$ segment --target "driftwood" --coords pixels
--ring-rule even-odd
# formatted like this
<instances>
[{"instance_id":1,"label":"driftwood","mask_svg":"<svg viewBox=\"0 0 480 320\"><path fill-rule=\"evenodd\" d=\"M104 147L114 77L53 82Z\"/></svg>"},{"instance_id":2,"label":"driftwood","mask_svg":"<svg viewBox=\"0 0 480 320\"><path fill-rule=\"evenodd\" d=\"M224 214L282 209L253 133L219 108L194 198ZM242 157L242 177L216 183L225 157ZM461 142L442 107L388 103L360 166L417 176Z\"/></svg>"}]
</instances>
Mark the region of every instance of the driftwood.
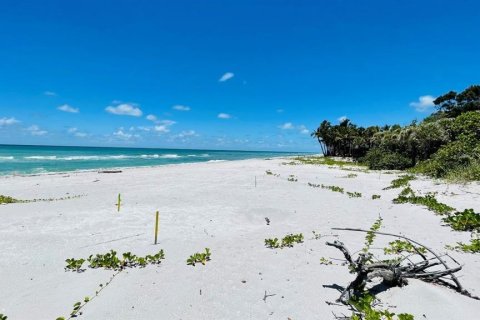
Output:
<instances>
[{"instance_id":1,"label":"driftwood","mask_svg":"<svg viewBox=\"0 0 480 320\"><path fill-rule=\"evenodd\" d=\"M463 288L455 274L457 272L463 268L460 264L448 255L443 255L450 258L457 265L451 269L447 264L445 260L431 249L418 242L403 236L399 235L368 230L347 228L332 228L333 230L352 231L371 233L401 238L418 245L424 248L434 256L430 258L418 251L414 246L416 253L409 256L405 256L400 260L372 262L372 253L360 253L356 259L354 259L344 244L339 241L329 242L325 243L340 250L349 264L351 270L356 273L356 277L342 292L337 301L346 304L353 297L363 292L367 283L375 278L381 278L386 286L402 286L408 283L407 278L419 279L428 282L435 282L452 288L464 295L478 300L479 298L471 294ZM438 268L430 269L436 266L443 266L444 269L439 270ZM415 260L413 256L418 256Z\"/></svg>"}]
</instances>

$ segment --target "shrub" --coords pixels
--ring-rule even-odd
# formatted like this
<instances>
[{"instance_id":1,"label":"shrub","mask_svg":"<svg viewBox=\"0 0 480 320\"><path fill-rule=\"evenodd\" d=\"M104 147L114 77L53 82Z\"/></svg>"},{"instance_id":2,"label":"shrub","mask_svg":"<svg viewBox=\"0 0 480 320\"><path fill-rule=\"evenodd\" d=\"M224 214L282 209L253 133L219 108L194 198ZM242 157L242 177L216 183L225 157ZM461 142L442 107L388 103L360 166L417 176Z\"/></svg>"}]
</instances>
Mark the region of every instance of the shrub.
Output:
<instances>
[{"instance_id":1,"label":"shrub","mask_svg":"<svg viewBox=\"0 0 480 320\"><path fill-rule=\"evenodd\" d=\"M469 253L480 253L480 238L473 238L475 239L471 239L470 243L465 244L465 243L458 242L457 245L458 246L450 247L452 246L447 246L447 248L459 251L461 251Z\"/></svg>"},{"instance_id":2,"label":"shrub","mask_svg":"<svg viewBox=\"0 0 480 320\"><path fill-rule=\"evenodd\" d=\"M394 320L414 320L413 315L404 313L396 315L388 310L378 310L373 307L375 303L375 297L367 292L365 292L357 296L355 296L349 300L349 304L354 307L354 309L359 313L355 313L349 318L352 320L379 320L383 319Z\"/></svg>"},{"instance_id":3,"label":"shrub","mask_svg":"<svg viewBox=\"0 0 480 320\"><path fill-rule=\"evenodd\" d=\"M408 158L402 154L377 147L378 148L373 148L367 152L367 154L363 157L361 161L366 164L367 164L370 169L379 170L387 169L388 170L402 170L408 168L412 166L412 161Z\"/></svg>"},{"instance_id":4,"label":"shrub","mask_svg":"<svg viewBox=\"0 0 480 320\"><path fill-rule=\"evenodd\" d=\"M9 196L0 195L0 204L5 204L16 203L20 201Z\"/></svg>"},{"instance_id":5,"label":"shrub","mask_svg":"<svg viewBox=\"0 0 480 320\"><path fill-rule=\"evenodd\" d=\"M473 209L467 209L462 212L457 212L443 219L443 221L449 225L453 229L457 231L469 231L480 230L480 214L475 213Z\"/></svg>"}]
</instances>

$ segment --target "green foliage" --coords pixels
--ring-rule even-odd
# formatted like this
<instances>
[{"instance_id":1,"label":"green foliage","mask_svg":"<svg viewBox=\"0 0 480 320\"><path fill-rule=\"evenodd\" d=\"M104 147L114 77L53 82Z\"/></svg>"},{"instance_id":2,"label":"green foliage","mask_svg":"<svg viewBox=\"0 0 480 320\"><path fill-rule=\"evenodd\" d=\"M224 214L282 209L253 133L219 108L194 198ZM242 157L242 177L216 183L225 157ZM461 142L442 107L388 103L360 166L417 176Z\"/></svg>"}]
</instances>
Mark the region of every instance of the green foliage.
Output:
<instances>
[{"instance_id":1,"label":"green foliage","mask_svg":"<svg viewBox=\"0 0 480 320\"><path fill-rule=\"evenodd\" d=\"M393 199L393 203L399 204L404 203L409 203L417 205L423 205L427 207L427 209L441 215L450 213L455 210L454 208L442 203L438 202L435 197L435 194L430 193L423 196L417 196L410 187L406 187L408 188L403 189L397 198Z\"/></svg>"},{"instance_id":2,"label":"green foliage","mask_svg":"<svg viewBox=\"0 0 480 320\"><path fill-rule=\"evenodd\" d=\"M317 240L321 239L322 235L321 237L321 234L316 232L317 231L312 231L313 237L313 239Z\"/></svg>"},{"instance_id":3,"label":"green foliage","mask_svg":"<svg viewBox=\"0 0 480 320\"><path fill-rule=\"evenodd\" d=\"M266 174L269 175L273 175L273 172L270 170L266 170Z\"/></svg>"},{"instance_id":4,"label":"green foliage","mask_svg":"<svg viewBox=\"0 0 480 320\"><path fill-rule=\"evenodd\" d=\"M410 242L401 240L394 240L396 241L389 242L388 247L384 248L384 253L387 254L391 255L395 254L399 254L403 252L414 253L419 252L423 254L427 252L427 250L423 247L417 247L411 244Z\"/></svg>"},{"instance_id":5,"label":"green foliage","mask_svg":"<svg viewBox=\"0 0 480 320\"><path fill-rule=\"evenodd\" d=\"M0 320L7 320L8 317L3 314L0 314Z\"/></svg>"},{"instance_id":6,"label":"green foliage","mask_svg":"<svg viewBox=\"0 0 480 320\"><path fill-rule=\"evenodd\" d=\"M334 192L338 192L343 194L344 193L344 189L340 187L336 186L323 185L322 183L321 188L330 190Z\"/></svg>"},{"instance_id":7,"label":"green foliage","mask_svg":"<svg viewBox=\"0 0 480 320\"><path fill-rule=\"evenodd\" d=\"M274 249L288 247L293 247L295 243L303 243L304 237L302 233L298 233L300 234L289 234L285 236L282 238L281 243L278 238L275 238L265 239L265 245L266 247Z\"/></svg>"},{"instance_id":8,"label":"green foliage","mask_svg":"<svg viewBox=\"0 0 480 320\"><path fill-rule=\"evenodd\" d=\"M349 303L357 312L352 315L350 319L355 320L414 320L413 315L404 313L396 315L388 310L380 310L374 309L373 305L375 301L375 297L367 292L362 294L354 297L350 299Z\"/></svg>"},{"instance_id":9,"label":"green foliage","mask_svg":"<svg viewBox=\"0 0 480 320\"><path fill-rule=\"evenodd\" d=\"M409 186L409 182L416 179L417 178L413 175L403 175L398 178L391 181L391 185L383 189L385 190L403 187Z\"/></svg>"},{"instance_id":10,"label":"green foliage","mask_svg":"<svg viewBox=\"0 0 480 320\"><path fill-rule=\"evenodd\" d=\"M398 152L394 152L384 148L380 148L376 147L378 148L373 148L367 152L365 156L361 158L361 162L366 164L370 169L377 170L402 170L408 168L412 166L412 160Z\"/></svg>"},{"instance_id":11,"label":"green foliage","mask_svg":"<svg viewBox=\"0 0 480 320\"><path fill-rule=\"evenodd\" d=\"M351 198L355 198L362 197L362 194L358 192L347 192L347 195Z\"/></svg>"},{"instance_id":12,"label":"green foliage","mask_svg":"<svg viewBox=\"0 0 480 320\"><path fill-rule=\"evenodd\" d=\"M457 212L444 218L443 217L443 221L449 225L453 229L457 231L473 231L477 230L480 231L480 214L475 213L473 209L467 209L462 212Z\"/></svg>"},{"instance_id":13,"label":"green foliage","mask_svg":"<svg viewBox=\"0 0 480 320\"><path fill-rule=\"evenodd\" d=\"M9 196L1 195L0 196L0 204L7 204L20 202L20 201ZM1 317L0 320L2 320Z\"/></svg>"},{"instance_id":14,"label":"green foliage","mask_svg":"<svg viewBox=\"0 0 480 320\"><path fill-rule=\"evenodd\" d=\"M129 252L123 253L121 260L117 255L117 251L111 250L110 252L103 254L90 255L88 259L75 259L73 258L65 260L67 264L64 270L68 271L81 272L85 270L82 267L84 262L88 260L88 267L95 269L98 268L103 268L111 270L122 270L126 268L143 267L149 264L160 264L165 257L163 249L153 255L148 255L144 257L137 256Z\"/></svg>"},{"instance_id":15,"label":"green foliage","mask_svg":"<svg viewBox=\"0 0 480 320\"><path fill-rule=\"evenodd\" d=\"M461 251L469 253L480 253L480 238L474 238L469 241L471 242L466 244L458 241L457 246L447 246L447 248L459 251Z\"/></svg>"},{"instance_id":16,"label":"green foliage","mask_svg":"<svg viewBox=\"0 0 480 320\"><path fill-rule=\"evenodd\" d=\"M209 248L205 248L205 252L199 253L195 253L188 258L187 261L187 265L191 265L195 267L196 263L200 263L203 265L205 265L207 261L210 261L211 259L211 253Z\"/></svg>"},{"instance_id":17,"label":"green foliage","mask_svg":"<svg viewBox=\"0 0 480 320\"><path fill-rule=\"evenodd\" d=\"M331 265L333 264L332 261L331 261L324 257L321 257L320 260L320 264L323 265Z\"/></svg>"},{"instance_id":18,"label":"green foliage","mask_svg":"<svg viewBox=\"0 0 480 320\"><path fill-rule=\"evenodd\" d=\"M65 268L65 270L79 272L83 271L82 266L85 261L85 259L78 259L70 258L72 259L67 259L65 260L67 264Z\"/></svg>"},{"instance_id":19,"label":"green foliage","mask_svg":"<svg viewBox=\"0 0 480 320\"><path fill-rule=\"evenodd\" d=\"M383 219L380 217L379 217L370 228L366 235L365 240L365 247L361 250L365 253L367 253L369 250L376 236L376 234L375 232L379 230L381 227Z\"/></svg>"},{"instance_id":20,"label":"green foliage","mask_svg":"<svg viewBox=\"0 0 480 320\"><path fill-rule=\"evenodd\" d=\"M362 166L358 162L348 161L322 156L304 156L300 157L297 157L293 159L297 161L298 161L302 164L318 165L339 166L341 167L346 166Z\"/></svg>"},{"instance_id":21,"label":"green foliage","mask_svg":"<svg viewBox=\"0 0 480 320\"><path fill-rule=\"evenodd\" d=\"M352 173L348 174L344 177L347 178L355 178L359 175Z\"/></svg>"},{"instance_id":22,"label":"green foliage","mask_svg":"<svg viewBox=\"0 0 480 320\"><path fill-rule=\"evenodd\" d=\"M291 182L297 182L298 180L294 175L290 175L287 180Z\"/></svg>"},{"instance_id":23,"label":"green foliage","mask_svg":"<svg viewBox=\"0 0 480 320\"><path fill-rule=\"evenodd\" d=\"M381 197L381 195L373 194L375 195L372 195L371 199L372 197L372 200L380 199Z\"/></svg>"}]
</instances>

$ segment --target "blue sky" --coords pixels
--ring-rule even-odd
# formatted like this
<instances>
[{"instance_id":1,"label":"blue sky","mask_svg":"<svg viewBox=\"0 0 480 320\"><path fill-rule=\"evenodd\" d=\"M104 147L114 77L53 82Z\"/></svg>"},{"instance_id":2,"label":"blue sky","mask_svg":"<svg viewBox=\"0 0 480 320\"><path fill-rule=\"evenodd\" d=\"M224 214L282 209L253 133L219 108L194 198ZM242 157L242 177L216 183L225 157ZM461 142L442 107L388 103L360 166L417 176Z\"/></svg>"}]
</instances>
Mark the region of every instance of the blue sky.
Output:
<instances>
[{"instance_id":1,"label":"blue sky","mask_svg":"<svg viewBox=\"0 0 480 320\"><path fill-rule=\"evenodd\" d=\"M479 82L480 68L480 3L476 1L319 1L285 0L125 1L34 1L2 0L0 4L0 143L114 146L202 148L254 150L318 151L317 143L308 135L324 118L334 122L345 116L362 125L396 123L405 124L414 119L420 119L432 111L431 99L449 90L459 90Z\"/></svg>"}]
</instances>

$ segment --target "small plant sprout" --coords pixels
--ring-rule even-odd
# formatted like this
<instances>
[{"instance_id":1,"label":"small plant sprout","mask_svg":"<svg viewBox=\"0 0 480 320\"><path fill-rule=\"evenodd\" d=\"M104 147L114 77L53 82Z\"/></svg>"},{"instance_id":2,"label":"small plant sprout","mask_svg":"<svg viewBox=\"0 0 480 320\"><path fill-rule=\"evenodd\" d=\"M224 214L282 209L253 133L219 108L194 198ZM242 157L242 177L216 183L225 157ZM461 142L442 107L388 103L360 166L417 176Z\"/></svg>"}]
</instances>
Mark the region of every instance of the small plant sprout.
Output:
<instances>
[{"instance_id":1,"label":"small plant sprout","mask_svg":"<svg viewBox=\"0 0 480 320\"><path fill-rule=\"evenodd\" d=\"M372 195L371 199L372 197L372 200L376 200L381 198L381 195L373 194L375 195Z\"/></svg>"},{"instance_id":2,"label":"small plant sprout","mask_svg":"<svg viewBox=\"0 0 480 320\"><path fill-rule=\"evenodd\" d=\"M314 240L318 240L321 239L322 235L321 237L321 234L316 232L317 231L312 231L313 237Z\"/></svg>"},{"instance_id":3,"label":"small plant sprout","mask_svg":"<svg viewBox=\"0 0 480 320\"><path fill-rule=\"evenodd\" d=\"M293 175L289 175L288 179L287 180L291 182L296 182L299 180Z\"/></svg>"},{"instance_id":4,"label":"small plant sprout","mask_svg":"<svg viewBox=\"0 0 480 320\"><path fill-rule=\"evenodd\" d=\"M358 192L347 192L347 195L351 198L355 198L362 197L362 194Z\"/></svg>"},{"instance_id":5,"label":"small plant sprout","mask_svg":"<svg viewBox=\"0 0 480 320\"><path fill-rule=\"evenodd\" d=\"M333 263L328 259L324 257L321 257L320 260L320 264L323 265L332 265Z\"/></svg>"},{"instance_id":6,"label":"small plant sprout","mask_svg":"<svg viewBox=\"0 0 480 320\"><path fill-rule=\"evenodd\" d=\"M187 261L187 265L191 265L194 266L198 263L200 263L203 265L205 265L207 261L210 261L211 259L211 253L209 248L205 248L205 252L199 253L195 253L188 258Z\"/></svg>"},{"instance_id":7,"label":"small plant sprout","mask_svg":"<svg viewBox=\"0 0 480 320\"><path fill-rule=\"evenodd\" d=\"M273 172L270 170L266 170L266 175L273 175Z\"/></svg>"},{"instance_id":8,"label":"small plant sprout","mask_svg":"<svg viewBox=\"0 0 480 320\"><path fill-rule=\"evenodd\" d=\"M86 269L82 269L82 266L85 261L85 259L76 259L72 258L70 259L66 259L65 261L67 264L65 268L65 270L67 270L77 272L82 272Z\"/></svg>"},{"instance_id":9,"label":"small plant sprout","mask_svg":"<svg viewBox=\"0 0 480 320\"><path fill-rule=\"evenodd\" d=\"M275 249L280 247L279 239L277 238L274 238L270 239L265 239L265 246L269 248Z\"/></svg>"},{"instance_id":10,"label":"small plant sprout","mask_svg":"<svg viewBox=\"0 0 480 320\"><path fill-rule=\"evenodd\" d=\"M365 247L361 250L365 253L369 253L368 252L376 236L376 234L375 232L379 230L381 227L383 219L380 217L379 217L370 228L370 230L367 234L365 238Z\"/></svg>"}]
</instances>

